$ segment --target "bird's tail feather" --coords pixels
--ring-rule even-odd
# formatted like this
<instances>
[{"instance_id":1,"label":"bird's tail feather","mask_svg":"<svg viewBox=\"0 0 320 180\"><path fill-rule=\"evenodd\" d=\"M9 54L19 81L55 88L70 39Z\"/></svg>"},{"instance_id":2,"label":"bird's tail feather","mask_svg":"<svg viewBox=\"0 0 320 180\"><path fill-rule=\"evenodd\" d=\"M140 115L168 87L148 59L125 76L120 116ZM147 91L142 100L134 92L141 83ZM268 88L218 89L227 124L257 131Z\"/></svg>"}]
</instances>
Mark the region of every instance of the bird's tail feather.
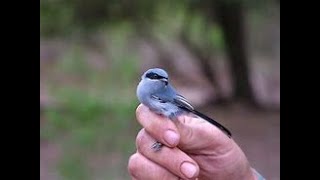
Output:
<instances>
[{"instance_id":1,"label":"bird's tail feather","mask_svg":"<svg viewBox=\"0 0 320 180\"><path fill-rule=\"evenodd\" d=\"M193 113L198 116L202 118L212 124L216 126L220 129L221 129L230 139L232 135L230 131L225 127L213 119L198 111L194 110L192 110L192 114Z\"/></svg>"}]
</instances>

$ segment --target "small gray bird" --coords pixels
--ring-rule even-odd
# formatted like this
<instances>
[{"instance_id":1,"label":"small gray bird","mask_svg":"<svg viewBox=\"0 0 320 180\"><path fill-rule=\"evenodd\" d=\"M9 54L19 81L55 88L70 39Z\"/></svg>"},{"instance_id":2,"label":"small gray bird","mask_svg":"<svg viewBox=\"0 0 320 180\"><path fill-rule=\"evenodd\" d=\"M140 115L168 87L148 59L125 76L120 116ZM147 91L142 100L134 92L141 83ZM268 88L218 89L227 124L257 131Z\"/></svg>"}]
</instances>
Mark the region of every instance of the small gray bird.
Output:
<instances>
[{"instance_id":1,"label":"small gray bird","mask_svg":"<svg viewBox=\"0 0 320 180\"><path fill-rule=\"evenodd\" d=\"M184 97L177 93L173 86L169 82L169 78L167 73L165 70L158 68L153 68L148 70L142 75L141 80L138 85L136 93L138 98L140 102L146 106L152 111L156 113L164 116L172 120L174 120L180 115L184 113L191 113L198 116L216 126L224 132L227 136L231 138L231 134L229 130L216 121L209 117L195 110L193 107ZM160 150L162 143L157 142L151 147L156 150Z\"/></svg>"}]
</instances>

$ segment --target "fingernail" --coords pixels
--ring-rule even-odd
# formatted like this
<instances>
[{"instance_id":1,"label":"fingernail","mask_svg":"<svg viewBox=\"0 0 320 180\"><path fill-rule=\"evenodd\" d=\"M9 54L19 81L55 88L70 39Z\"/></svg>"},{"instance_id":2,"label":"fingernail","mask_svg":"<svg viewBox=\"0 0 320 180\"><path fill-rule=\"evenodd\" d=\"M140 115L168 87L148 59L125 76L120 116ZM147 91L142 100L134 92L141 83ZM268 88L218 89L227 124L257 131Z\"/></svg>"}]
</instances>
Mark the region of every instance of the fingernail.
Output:
<instances>
[{"instance_id":1,"label":"fingernail","mask_svg":"<svg viewBox=\"0 0 320 180\"><path fill-rule=\"evenodd\" d=\"M170 145L174 146L178 144L179 139L179 135L175 132L172 130L167 130L164 135L164 140Z\"/></svg>"},{"instance_id":2,"label":"fingernail","mask_svg":"<svg viewBox=\"0 0 320 180\"><path fill-rule=\"evenodd\" d=\"M197 170L195 165L189 162L185 162L181 165L180 169L181 171L186 177L191 178L195 176L196 174L196 172Z\"/></svg>"}]
</instances>

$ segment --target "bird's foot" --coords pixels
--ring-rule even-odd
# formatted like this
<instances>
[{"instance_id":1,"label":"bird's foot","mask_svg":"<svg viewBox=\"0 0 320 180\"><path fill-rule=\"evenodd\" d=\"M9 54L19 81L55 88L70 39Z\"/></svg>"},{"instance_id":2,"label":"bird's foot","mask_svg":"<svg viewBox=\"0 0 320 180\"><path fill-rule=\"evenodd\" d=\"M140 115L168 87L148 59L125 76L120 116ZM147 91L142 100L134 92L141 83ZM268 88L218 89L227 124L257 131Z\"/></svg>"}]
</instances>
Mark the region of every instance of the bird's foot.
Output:
<instances>
[{"instance_id":1,"label":"bird's foot","mask_svg":"<svg viewBox=\"0 0 320 180\"><path fill-rule=\"evenodd\" d=\"M150 147L155 151L159 151L163 145L164 144L159 143L161 142L156 142Z\"/></svg>"}]
</instances>

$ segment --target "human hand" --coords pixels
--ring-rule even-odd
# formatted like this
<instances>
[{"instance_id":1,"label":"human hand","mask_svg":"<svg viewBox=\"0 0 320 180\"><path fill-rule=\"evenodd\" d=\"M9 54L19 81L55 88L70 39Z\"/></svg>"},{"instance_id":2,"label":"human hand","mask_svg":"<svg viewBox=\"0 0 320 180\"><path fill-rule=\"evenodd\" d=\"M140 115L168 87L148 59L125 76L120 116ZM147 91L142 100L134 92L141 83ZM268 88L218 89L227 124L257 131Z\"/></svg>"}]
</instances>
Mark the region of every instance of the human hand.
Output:
<instances>
[{"instance_id":1,"label":"human hand","mask_svg":"<svg viewBox=\"0 0 320 180\"><path fill-rule=\"evenodd\" d=\"M173 179L199 179L204 180L208 179L223 180L252 180L256 178L244 153L236 143L216 127L202 119L184 115L179 117L175 122L153 113L145 105L140 105L137 109L136 113L138 122L144 127L138 134L136 140L137 152L130 157L128 167L130 173L133 179L141 180L164 179L168 180ZM165 145L159 151L155 152L151 147L157 140Z\"/></svg>"}]
</instances>

